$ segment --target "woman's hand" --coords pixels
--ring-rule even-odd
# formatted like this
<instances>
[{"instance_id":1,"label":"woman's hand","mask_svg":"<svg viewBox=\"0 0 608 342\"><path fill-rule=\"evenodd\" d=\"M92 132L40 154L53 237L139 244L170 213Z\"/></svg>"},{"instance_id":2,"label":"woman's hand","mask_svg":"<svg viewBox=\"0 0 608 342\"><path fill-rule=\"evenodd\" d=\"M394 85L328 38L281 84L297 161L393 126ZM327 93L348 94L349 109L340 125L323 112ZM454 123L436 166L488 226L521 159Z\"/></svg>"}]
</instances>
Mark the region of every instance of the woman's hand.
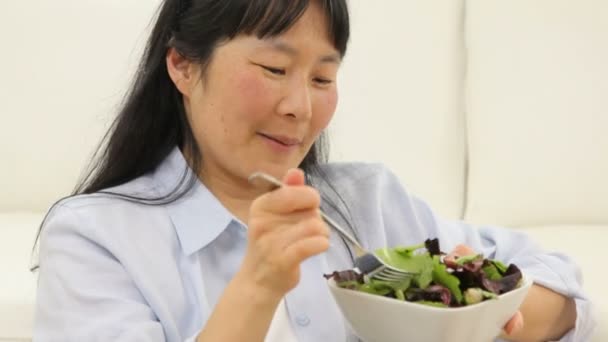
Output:
<instances>
[{"instance_id":1,"label":"woman's hand","mask_svg":"<svg viewBox=\"0 0 608 342\"><path fill-rule=\"evenodd\" d=\"M515 334L523 329L524 321L521 311L517 311L511 319L507 322L503 328L504 331L507 336ZM473 249L465 245L460 244L456 246L443 260L447 263L454 263L458 257L477 254Z\"/></svg>"},{"instance_id":2,"label":"woman's hand","mask_svg":"<svg viewBox=\"0 0 608 342\"><path fill-rule=\"evenodd\" d=\"M329 231L319 214L320 196L318 192L311 187L305 185L303 171L296 169L291 169L284 178L283 182L286 186L262 195L253 201L250 209L248 227L248 245L246 255L239 276L251 283L260 291L275 298L281 298L290 290L296 286L300 278L300 263L310 257L323 252L329 248Z\"/></svg>"}]
</instances>

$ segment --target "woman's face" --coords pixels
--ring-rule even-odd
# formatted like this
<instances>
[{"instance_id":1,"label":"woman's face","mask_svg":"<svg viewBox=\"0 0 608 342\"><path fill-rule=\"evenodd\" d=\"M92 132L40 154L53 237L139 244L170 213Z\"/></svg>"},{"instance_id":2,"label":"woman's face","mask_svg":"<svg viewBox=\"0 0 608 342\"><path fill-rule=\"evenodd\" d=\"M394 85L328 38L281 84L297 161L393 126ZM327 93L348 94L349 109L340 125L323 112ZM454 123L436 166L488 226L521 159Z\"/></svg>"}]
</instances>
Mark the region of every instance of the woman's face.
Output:
<instances>
[{"instance_id":1,"label":"woman's face","mask_svg":"<svg viewBox=\"0 0 608 342\"><path fill-rule=\"evenodd\" d=\"M281 178L288 169L299 165L319 135L327 126L334 113L337 102L336 76L341 58L330 40L324 14L312 1L309 8L292 28L281 35L271 39L261 40L253 36L239 36L218 46L198 82L193 83L191 91L183 96L193 132L203 155L203 180L213 177L246 179L254 171L264 171Z\"/></svg>"}]
</instances>

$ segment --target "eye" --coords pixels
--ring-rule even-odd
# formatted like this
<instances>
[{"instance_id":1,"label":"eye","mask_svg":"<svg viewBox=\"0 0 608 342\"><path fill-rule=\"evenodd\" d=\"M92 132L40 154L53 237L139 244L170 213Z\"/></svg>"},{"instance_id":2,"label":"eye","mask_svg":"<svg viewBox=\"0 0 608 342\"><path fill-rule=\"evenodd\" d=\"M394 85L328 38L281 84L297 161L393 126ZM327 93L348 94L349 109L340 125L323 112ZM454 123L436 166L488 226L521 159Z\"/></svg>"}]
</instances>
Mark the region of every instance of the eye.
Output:
<instances>
[{"instance_id":1,"label":"eye","mask_svg":"<svg viewBox=\"0 0 608 342\"><path fill-rule=\"evenodd\" d=\"M268 66L260 65L262 68L273 74L278 75L285 75L285 69L277 68Z\"/></svg>"},{"instance_id":2,"label":"eye","mask_svg":"<svg viewBox=\"0 0 608 342\"><path fill-rule=\"evenodd\" d=\"M323 85L327 85L332 83L333 81L329 79L322 78L316 77L317 78L313 78L313 81L318 84Z\"/></svg>"}]
</instances>

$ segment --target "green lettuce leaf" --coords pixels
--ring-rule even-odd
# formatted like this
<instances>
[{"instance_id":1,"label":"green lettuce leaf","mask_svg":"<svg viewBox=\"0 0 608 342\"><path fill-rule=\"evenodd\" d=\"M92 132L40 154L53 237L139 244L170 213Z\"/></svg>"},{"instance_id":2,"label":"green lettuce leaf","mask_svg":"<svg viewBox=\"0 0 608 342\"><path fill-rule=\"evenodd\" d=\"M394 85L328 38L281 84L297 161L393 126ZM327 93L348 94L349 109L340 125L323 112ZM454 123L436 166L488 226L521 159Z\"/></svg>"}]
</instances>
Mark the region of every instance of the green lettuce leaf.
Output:
<instances>
[{"instance_id":1,"label":"green lettuce leaf","mask_svg":"<svg viewBox=\"0 0 608 342\"><path fill-rule=\"evenodd\" d=\"M458 303L462 303L463 297L462 291L459 287L460 281L457 277L447 272L447 268L444 264L440 263L440 259L438 255L433 258L433 263L432 280L436 283L444 286L449 289L452 294Z\"/></svg>"},{"instance_id":2,"label":"green lettuce leaf","mask_svg":"<svg viewBox=\"0 0 608 342\"><path fill-rule=\"evenodd\" d=\"M502 279L502 276L498 269L493 263L489 263L489 265L482 268L482 270L488 278L488 279L493 280L498 280Z\"/></svg>"},{"instance_id":3,"label":"green lettuce leaf","mask_svg":"<svg viewBox=\"0 0 608 342\"><path fill-rule=\"evenodd\" d=\"M505 273L507 271L508 267L508 266L501 262L497 260L490 260L490 264L491 263L497 268L501 275Z\"/></svg>"},{"instance_id":4,"label":"green lettuce leaf","mask_svg":"<svg viewBox=\"0 0 608 342\"><path fill-rule=\"evenodd\" d=\"M426 301L417 301L414 303L430 306L443 308L447 308L448 306L440 302Z\"/></svg>"}]
</instances>

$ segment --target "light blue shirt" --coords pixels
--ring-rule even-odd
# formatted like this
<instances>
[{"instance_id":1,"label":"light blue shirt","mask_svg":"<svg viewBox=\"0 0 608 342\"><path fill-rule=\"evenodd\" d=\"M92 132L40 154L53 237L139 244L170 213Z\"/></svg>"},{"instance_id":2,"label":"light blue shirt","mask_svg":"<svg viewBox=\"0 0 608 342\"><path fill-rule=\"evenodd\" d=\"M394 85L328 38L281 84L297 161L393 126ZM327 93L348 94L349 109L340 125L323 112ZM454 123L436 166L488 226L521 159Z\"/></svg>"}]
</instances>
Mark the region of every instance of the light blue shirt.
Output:
<instances>
[{"instance_id":1,"label":"light blue shirt","mask_svg":"<svg viewBox=\"0 0 608 342\"><path fill-rule=\"evenodd\" d=\"M185 197L171 204L151 206L99 194L78 196L61 202L50 213L42 232L39 253L40 264L34 341L193 341L208 319L221 293L240 266L246 247L246 228L199 181ZM365 247L372 249L388 246L417 244L430 237L439 237L442 250L449 250L462 242L489 257L516 264L537 283L576 299L577 317L576 326L562 341L588 341L594 323L590 304L582 292L580 270L565 255L543 252L524 233L493 227L472 227L464 223L442 220L425 203L410 195L387 169L379 165L354 164L328 164L323 167L324 177L333 187L316 177L312 182L329 201L324 201L324 210L341 224L352 227ZM285 298L290 323L299 341L356 341L332 298L322 274L353 267L346 245L332 234L330 250L301 264L301 281ZM111 190L146 197L162 195L174 188L187 166L182 154L176 148L155 171ZM342 216L330 206L330 202L337 206Z\"/></svg>"}]
</instances>

